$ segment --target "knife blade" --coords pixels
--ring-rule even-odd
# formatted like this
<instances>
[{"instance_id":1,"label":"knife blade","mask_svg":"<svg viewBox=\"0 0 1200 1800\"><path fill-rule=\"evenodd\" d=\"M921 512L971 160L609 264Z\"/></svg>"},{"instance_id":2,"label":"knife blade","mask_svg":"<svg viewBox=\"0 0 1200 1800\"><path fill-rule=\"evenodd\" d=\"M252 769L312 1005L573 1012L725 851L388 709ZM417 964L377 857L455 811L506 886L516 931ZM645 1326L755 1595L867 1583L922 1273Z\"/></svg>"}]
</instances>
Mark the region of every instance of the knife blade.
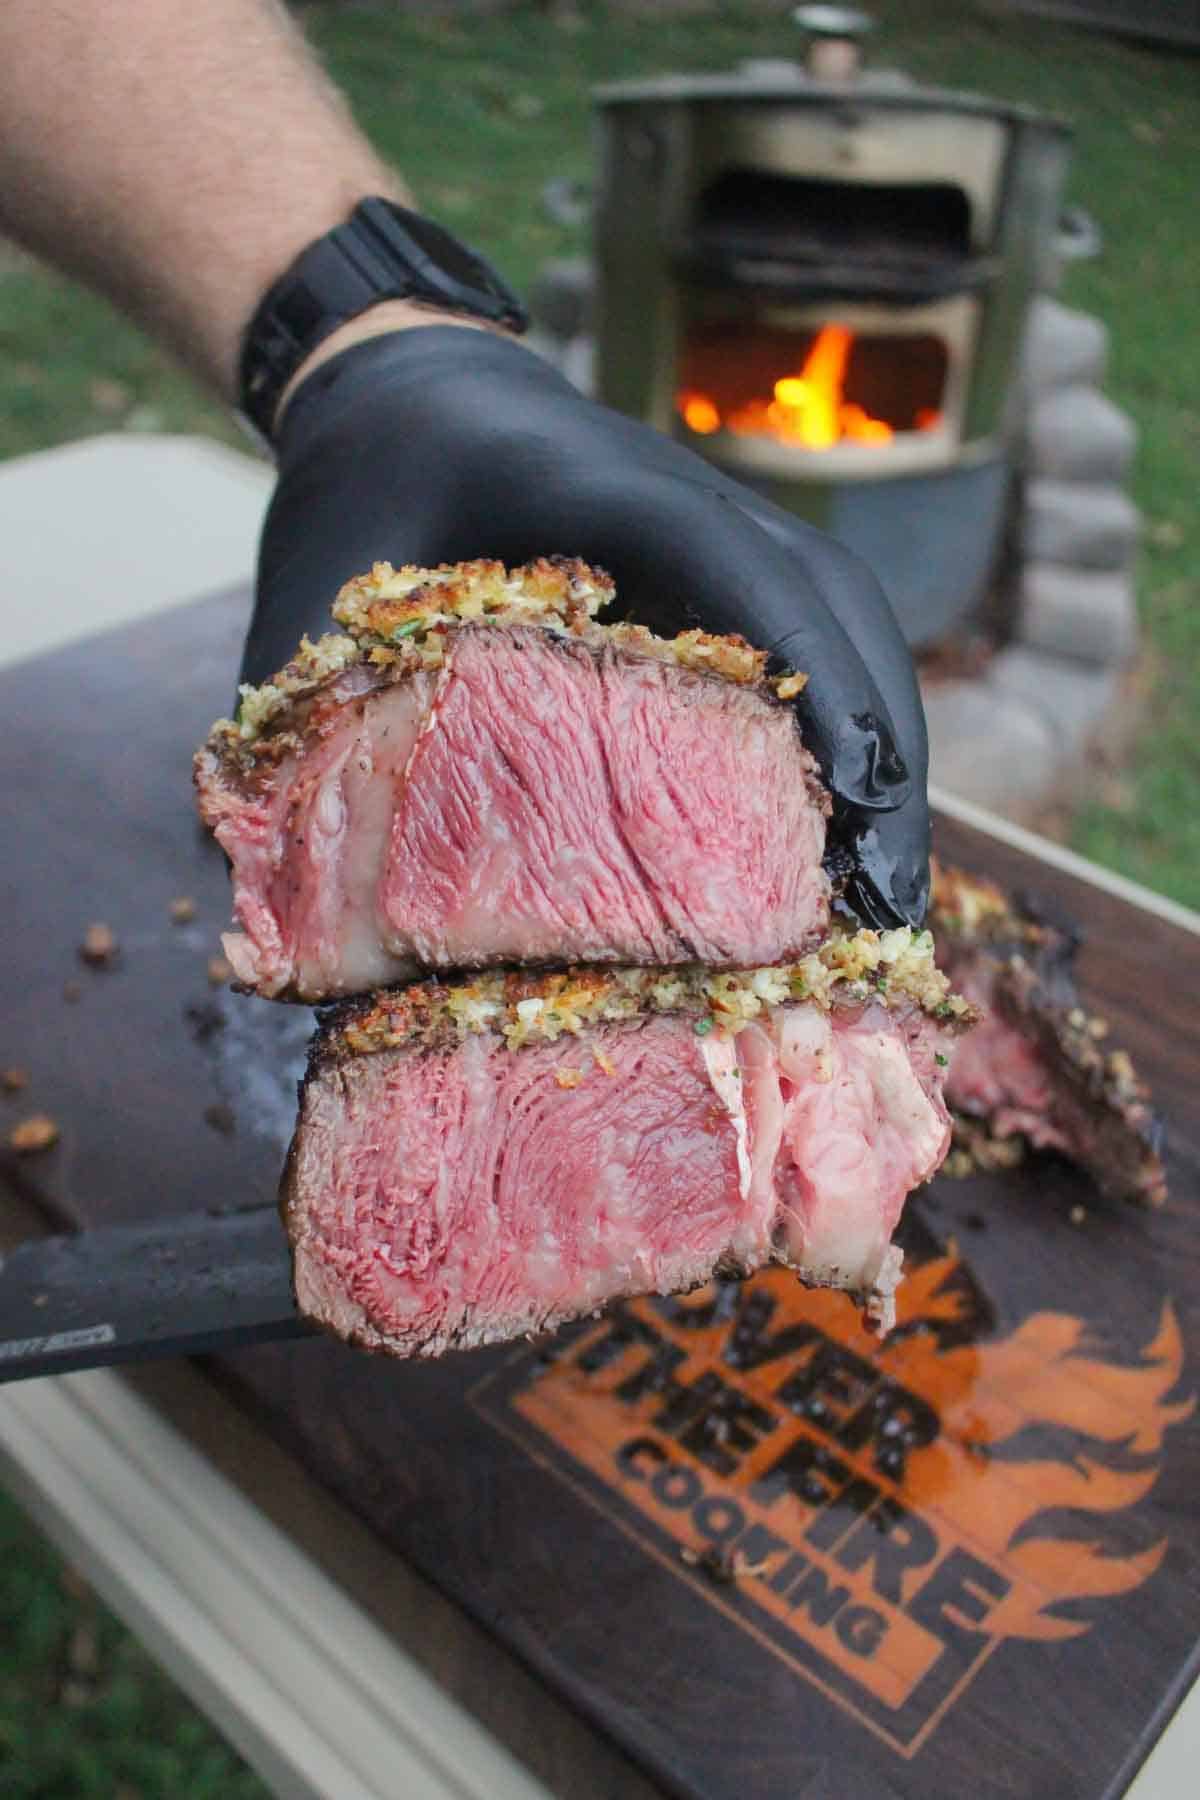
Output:
<instances>
[{"instance_id":1,"label":"knife blade","mask_svg":"<svg viewBox=\"0 0 1200 1800\"><path fill-rule=\"evenodd\" d=\"M273 1206L238 1212L189 1214L178 1218L84 1230L77 1235L37 1238L19 1245L0 1264L0 1382L154 1357L225 1352L245 1345L310 1334L312 1328L297 1314L291 1284L290 1257L281 1221Z\"/></svg>"}]
</instances>

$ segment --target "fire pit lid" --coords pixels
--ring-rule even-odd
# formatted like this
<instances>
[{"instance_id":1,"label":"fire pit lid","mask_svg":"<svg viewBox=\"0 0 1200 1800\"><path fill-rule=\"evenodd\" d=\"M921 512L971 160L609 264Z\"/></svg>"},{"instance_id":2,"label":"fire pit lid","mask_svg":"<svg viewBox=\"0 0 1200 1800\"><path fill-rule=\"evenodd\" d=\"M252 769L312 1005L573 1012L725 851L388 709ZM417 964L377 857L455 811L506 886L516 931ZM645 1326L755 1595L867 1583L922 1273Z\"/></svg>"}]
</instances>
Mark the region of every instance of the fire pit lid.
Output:
<instances>
[{"instance_id":1,"label":"fire pit lid","mask_svg":"<svg viewBox=\"0 0 1200 1800\"><path fill-rule=\"evenodd\" d=\"M1036 126L1069 138L1073 129L1066 119L1019 103L1006 102L968 91L924 87L900 71L867 69L853 84L814 82L800 64L789 65L779 61L756 60L729 71L677 73L596 85L591 91L593 102L601 108L731 101L762 103L785 101L793 105L843 109L861 101L876 107L915 112L953 112L996 120L1003 124Z\"/></svg>"}]
</instances>

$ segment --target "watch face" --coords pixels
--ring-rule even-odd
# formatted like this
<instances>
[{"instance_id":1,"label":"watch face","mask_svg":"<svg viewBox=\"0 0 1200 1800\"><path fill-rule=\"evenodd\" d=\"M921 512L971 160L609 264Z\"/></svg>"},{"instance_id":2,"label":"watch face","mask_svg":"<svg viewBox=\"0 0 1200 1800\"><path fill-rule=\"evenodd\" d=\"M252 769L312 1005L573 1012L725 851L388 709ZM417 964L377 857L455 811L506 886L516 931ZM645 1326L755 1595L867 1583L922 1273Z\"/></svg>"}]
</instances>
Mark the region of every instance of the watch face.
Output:
<instances>
[{"instance_id":1,"label":"watch face","mask_svg":"<svg viewBox=\"0 0 1200 1800\"><path fill-rule=\"evenodd\" d=\"M372 196L358 205L349 225L367 231L384 261L384 267L393 269L403 284L390 291L428 299L494 320L502 319L520 331L528 324L521 302L484 259L462 244L440 225L393 202Z\"/></svg>"},{"instance_id":2,"label":"watch face","mask_svg":"<svg viewBox=\"0 0 1200 1800\"><path fill-rule=\"evenodd\" d=\"M403 229L413 242L431 261L438 272L468 287L491 289L492 283L487 279L488 271L478 258L457 240L432 221L411 214L404 224Z\"/></svg>"},{"instance_id":3,"label":"watch face","mask_svg":"<svg viewBox=\"0 0 1200 1800\"><path fill-rule=\"evenodd\" d=\"M519 302L486 262L437 224L390 202L372 199L360 204L355 216L364 220L382 241L407 277L404 291L491 318L522 316Z\"/></svg>"}]
</instances>

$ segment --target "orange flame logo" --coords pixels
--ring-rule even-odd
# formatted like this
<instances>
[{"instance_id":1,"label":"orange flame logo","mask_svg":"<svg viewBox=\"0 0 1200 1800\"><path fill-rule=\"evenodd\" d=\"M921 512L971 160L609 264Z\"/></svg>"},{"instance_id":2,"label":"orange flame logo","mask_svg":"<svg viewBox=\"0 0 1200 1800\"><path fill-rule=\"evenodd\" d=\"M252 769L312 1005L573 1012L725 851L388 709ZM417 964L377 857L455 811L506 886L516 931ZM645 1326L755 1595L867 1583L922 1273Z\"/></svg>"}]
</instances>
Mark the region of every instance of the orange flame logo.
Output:
<instances>
[{"instance_id":1,"label":"orange flame logo","mask_svg":"<svg viewBox=\"0 0 1200 1800\"><path fill-rule=\"evenodd\" d=\"M842 1297L831 1293L806 1295L805 1314L827 1313L829 1333L936 1406L942 1430L934 1442L912 1452L902 1486L907 1503L942 1520L1013 1580L1012 1591L986 1622L991 1634L1045 1640L1069 1639L1088 1630L1090 1623L1056 1616L1050 1609L1062 1602L1117 1595L1137 1587L1157 1569L1167 1548L1165 1539L1127 1556L1106 1552L1100 1539L1033 1534L1038 1519L1058 1510L1109 1515L1133 1506L1153 1488L1160 1471L1158 1457L1167 1429L1192 1415L1196 1398L1168 1401L1183 1372L1183 1345L1174 1307L1164 1301L1157 1329L1133 1367L1108 1361L1087 1347L1088 1329L1079 1318L1056 1312L1033 1313L1007 1339L939 1348L937 1329L962 1323L968 1308L953 1244L947 1254L915 1267L898 1290L898 1329L881 1343L849 1324ZM1022 1440L1053 1437L1074 1447L1056 1455L1021 1452Z\"/></svg>"},{"instance_id":2,"label":"orange flame logo","mask_svg":"<svg viewBox=\"0 0 1200 1800\"><path fill-rule=\"evenodd\" d=\"M1133 1511L1157 1483L1166 1433L1194 1412L1194 1398L1177 1396L1184 1363L1181 1330L1169 1299L1136 1354L1111 1355L1083 1320L1054 1310L1030 1313L1006 1336L979 1335L981 1296L954 1246L910 1268L898 1292L898 1326L882 1341L865 1327L859 1310L843 1293L804 1290L787 1269L770 1268L741 1283L725 1279L675 1299L634 1299L585 1327L547 1359L523 1350L474 1394L485 1415L542 1454L548 1442L597 1485L581 1492L712 1605L904 1756L913 1756L1005 1638L1049 1643L1085 1634L1094 1621L1078 1605L1131 1592L1158 1570L1166 1550Z\"/></svg>"}]
</instances>

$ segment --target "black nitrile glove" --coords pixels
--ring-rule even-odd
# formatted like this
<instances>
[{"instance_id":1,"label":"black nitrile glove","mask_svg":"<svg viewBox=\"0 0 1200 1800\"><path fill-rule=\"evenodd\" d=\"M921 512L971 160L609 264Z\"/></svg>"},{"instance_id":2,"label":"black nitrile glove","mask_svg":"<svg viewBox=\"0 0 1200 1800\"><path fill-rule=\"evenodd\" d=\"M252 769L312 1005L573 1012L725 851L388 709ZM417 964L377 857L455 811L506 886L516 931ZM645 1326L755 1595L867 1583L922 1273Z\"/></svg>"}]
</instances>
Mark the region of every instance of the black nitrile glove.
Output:
<instances>
[{"instance_id":1,"label":"black nitrile glove","mask_svg":"<svg viewBox=\"0 0 1200 1800\"><path fill-rule=\"evenodd\" d=\"M921 705L909 652L875 577L844 548L731 480L662 435L584 398L550 365L515 342L488 332L449 325L411 328L361 342L320 366L301 386L285 412L279 442L279 478L261 544L256 608L244 654L243 679L261 683L293 656L301 634L330 630L329 608L342 583L378 560L427 566L482 557L518 564L540 555L579 557L613 574L621 612L665 635L698 625L713 633L738 633L770 652L774 664L806 671L810 678L796 705L804 736L834 797L832 846L850 872L846 899L872 924L921 923L928 891L927 743Z\"/></svg>"}]
</instances>

